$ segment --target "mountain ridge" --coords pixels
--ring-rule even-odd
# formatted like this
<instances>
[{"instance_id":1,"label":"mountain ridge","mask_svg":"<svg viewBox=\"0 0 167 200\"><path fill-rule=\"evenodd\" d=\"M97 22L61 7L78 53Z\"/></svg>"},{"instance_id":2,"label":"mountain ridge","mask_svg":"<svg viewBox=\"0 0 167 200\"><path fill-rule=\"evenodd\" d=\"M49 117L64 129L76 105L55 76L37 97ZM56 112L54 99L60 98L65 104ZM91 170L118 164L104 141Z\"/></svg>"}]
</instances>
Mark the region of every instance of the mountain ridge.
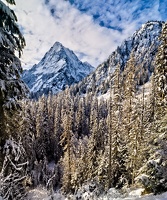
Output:
<instances>
[{"instance_id":1,"label":"mountain ridge","mask_svg":"<svg viewBox=\"0 0 167 200\"><path fill-rule=\"evenodd\" d=\"M31 92L38 96L42 95L43 93L47 95L50 91L53 95L65 89L65 85L74 85L73 89L75 94L79 92L79 94L83 94L87 92L93 92L97 94L97 95L104 94L108 91L109 87L115 68L119 65L122 72L126 66L126 64L132 54L134 54L136 68L140 77L139 78L138 85L148 82L151 75L154 70L154 59L159 46L159 38L164 22L160 21L150 21L144 24L143 24L141 28L134 32L132 36L123 41L121 45L117 47L115 51L110 54L107 60L102 63L93 71L93 68L88 64L83 63L77 59L76 55L73 52L66 48L64 48L62 44L58 42L55 43L56 48L51 47L51 48L45 55L38 65L34 65L28 72L31 73L24 72L23 76L23 80L27 83L30 88ZM84 70L77 73L77 68L74 68L76 59L80 66L84 66L88 69L86 73L84 73ZM62 69L63 73L59 73L59 79L54 79L54 73L61 72ZM65 61L68 56L75 62L71 62L74 64L67 64L69 61L67 58L67 63ZM42 78L43 74L49 74L48 80ZM66 63L68 67L71 66L67 74L64 70L66 67ZM69 74L71 74L70 78L67 77L68 81L64 81ZM57 65L56 72L53 66ZM56 55L52 61L52 55ZM35 85L34 83L35 79L37 81ZM48 63L50 66L47 70ZM53 70L53 73L50 71ZM63 65L65 68L63 69ZM54 90L54 86L56 89Z\"/></svg>"},{"instance_id":2,"label":"mountain ridge","mask_svg":"<svg viewBox=\"0 0 167 200\"><path fill-rule=\"evenodd\" d=\"M55 42L55 43L50 49L44 56L40 62L32 67L30 70L25 70L22 77L25 82L29 87L31 92L32 93L38 96L44 94L46 95L50 93L55 94L60 91L64 90L67 85L69 86L80 81L87 75L95 69L89 64L87 63L82 63L74 53L74 52L69 49L64 47L60 42Z\"/></svg>"},{"instance_id":3,"label":"mountain ridge","mask_svg":"<svg viewBox=\"0 0 167 200\"><path fill-rule=\"evenodd\" d=\"M137 69L140 74L139 85L148 81L151 75L154 70L154 59L159 46L159 38L164 22L160 21L151 21L142 25L142 27L138 30L130 37L123 41L121 45L114 51L109 55L108 59L98 66L94 72L88 76L76 86L80 89L80 93L93 92L98 93L96 94L106 93L109 87L109 83L115 69L119 65L122 72L126 66L126 64L129 59L131 54L134 54L135 62ZM79 89L74 89L77 91Z\"/></svg>"}]
</instances>

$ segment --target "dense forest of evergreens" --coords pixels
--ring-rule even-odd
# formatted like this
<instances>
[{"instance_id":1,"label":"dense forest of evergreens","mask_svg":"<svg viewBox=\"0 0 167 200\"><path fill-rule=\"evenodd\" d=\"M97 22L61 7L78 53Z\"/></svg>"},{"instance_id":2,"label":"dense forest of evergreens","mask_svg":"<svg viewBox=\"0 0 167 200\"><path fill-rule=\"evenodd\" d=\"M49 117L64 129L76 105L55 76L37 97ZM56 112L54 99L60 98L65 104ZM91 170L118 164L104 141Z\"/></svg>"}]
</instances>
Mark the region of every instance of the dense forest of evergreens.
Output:
<instances>
[{"instance_id":1,"label":"dense forest of evergreens","mask_svg":"<svg viewBox=\"0 0 167 200\"><path fill-rule=\"evenodd\" d=\"M4 5L5 9L0 8L3 16L2 32L0 36L4 38L8 37L8 40L0 45L0 142L0 195L5 199L26 199L26 193L28 189L42 185L52 192L59 189L65 194L74 193L83 185L90 182L94 182L105 191L112 187L118 188L122 188L134 186L144 186L146 194L152 192L156 194L167 190L167 86L167 24L164 25L160 39L161 41L155 61L155 69L148 84L141 85L143 72L140 74L138 68L135 63L135 57L133 52L123 71L120 71L120 66L117 66L113 75L108 83L110 88L107 95L99 95L91 90L91 92L82 94L76 94L75 87L68 88L64 91L54 96L43 96L36 100L25 99L20 100L26 96L27 88L20 79L21 66L19 60L15 55L15 50L19 52L23 49L25 42L16 24L17 19L13 12L9 9L0 1L0 5ZM14 4L14 0L7 0L8 3ZM101 90L101 94L105 92Z\"/></svg>"},{"instance_id":2,"label":"dense forest of evergreens","mask_svg":"<svg viewBox=\"0 0 167 200\"><path fill-rule=\"evenodd\" d=\"M6 130L9 136L5 146L6 152L5 161L2 170L7 175L16 176L18 171L21 180L23 177L22 187L35 187L41 184L51 190L55 190L59 188L66 194L75 192L86 182L93 181L102 186L104 190L114 187L118 188L129 187L136 184L144 187L146 192L151 192L158 193L166 190L167 177L166 174L167 163L166 140L166 122L167 118L166 105L166 94L163 76L165 67L161 68L162 65L157 65L155 72L152 76L148 87L142 86L138 87L138 79L136 71L137 67L133 64L135 59L132 54L123 73L119 70L119 65L116 69L110 84L110 90L107 97L100 96L98 97L92 93L86 94L82 96L74 96L73 88L68 88L64 91L54 96L42 97L37 100L26 100L21 102L21 110L16 112L14 118L7 117L7 125ZM163 46L161 46L155 63L161 63L162 59Z\"/></svg>"}]
</instances>

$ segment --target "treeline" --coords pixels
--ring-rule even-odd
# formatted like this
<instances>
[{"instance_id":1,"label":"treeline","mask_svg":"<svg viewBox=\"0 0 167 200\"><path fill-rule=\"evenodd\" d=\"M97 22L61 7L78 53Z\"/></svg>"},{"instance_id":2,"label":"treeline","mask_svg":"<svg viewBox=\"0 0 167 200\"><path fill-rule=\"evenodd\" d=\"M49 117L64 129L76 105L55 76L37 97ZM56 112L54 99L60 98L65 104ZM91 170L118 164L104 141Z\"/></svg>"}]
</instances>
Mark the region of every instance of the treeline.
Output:
<instances>
[{"instance_id":1,"label":"treeline","mask_svg":"<svg viewBox=\"0 0 167 200\"><path fill-rule=\"evenodd\" d=\"M69 88L55 96L41 97L38 101L28 100L24 101L21 106L22 111L18 113L11 122L8 118L8 130L10 137L7 148L7 158L10 159L8 170L15 171L21 164L24 181L23 186L35 187L41 184L52 190L52 191L60 187L64 193L74 193L81 186L85 183L93 180L104 187L104 190L114 187L120 188L137 184L142 184L145 188L147 192L152 192L156 193L167 189L166 185L167 181L166 171L167 167L166 134L166 120L167 122L166 102L163 88L160 89L159 85L160 73L157 68L156 76L153 74L149 90L144 87L138 87L136 68L134 65L134 58L132 54L123 73L121 73L118 65L110 82L110 90L107 97L103 98L103 96L98 97L91 93L81 96L74 96L73 90Z\"/></svg>"},{"instance_id":2,"label":"treeline","mask_svg":"<svg viewBox=\"0 0 167 200\"><path fill-rule=\"evenodd\" d=\"M155 62L155 71L152 75L149 85L149 87L141 86L142 77L138 71L140 67L135 66L135 58L133 52L123 72L120 71L120 66L117 66L113 75L109 81L110 87L108 95L98 95L91 92L81 95L75 95L74 87L68 88L64 91L54 96L42 97L37 101L29 100L21 101L20 108L15 112L15 116L8 111L4 118L5 124L5 132L8 137L3 148L3 165L1 166L0 181L0 193L4 199L25 199L26 187L35 187L39 185L44 185L51 191L62 188L61 189L65 194L74 193L84 184L90 181L93 181L102 186L104 190L114 187L118 188L134 186L136 184L142 184L146 192L152 192L157 193L167 190L167 133L166 129L167 119L167 52L166 37L167 25L165 24L161 38L161 42Z\"/></svg>"}]
</instances>

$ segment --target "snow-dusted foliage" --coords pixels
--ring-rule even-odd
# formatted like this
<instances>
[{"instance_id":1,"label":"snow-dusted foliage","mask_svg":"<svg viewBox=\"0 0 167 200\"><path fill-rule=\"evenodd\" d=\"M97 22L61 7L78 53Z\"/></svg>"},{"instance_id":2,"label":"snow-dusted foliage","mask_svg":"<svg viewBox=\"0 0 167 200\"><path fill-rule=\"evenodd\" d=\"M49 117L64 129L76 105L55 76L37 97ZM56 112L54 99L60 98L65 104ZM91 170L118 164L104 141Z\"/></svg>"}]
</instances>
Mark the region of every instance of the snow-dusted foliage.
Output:
<instances>
[{"instance_id":1,"label":"snow-dusted foliage","mask_svg":"<svg viewBox=\"0 0 167 200\"><path fill-rule=\"evenodd\" d=\"M0 10L1 14L0 25L0 44L7 48L11 51L17 50L21 56L22 49L23 49L25 45L25 41L23 36L19 29L19 28L16 22L17 22L17 18L13 10L10 9L6 4L1 1L0 2ZM13 0L5 0L10 4L15 4L15 1Z\"/></svg>"},{"instance_id":2,"label":"snow-dusted foliage","mask_svg":"<svg viewBox=\"0 0 167 200\"><path fill-rule=\"evenodd\" d=\"M22 80L20 79L20 75L22 71L20 60L14 55L14 53L0 45L0 98L1 104L4 108L9 109L15 108L16 102L25 96L28 91L27 87L26 86Z\"/></svg>"},{"instance_id":3,"label":"snow-dusted foliage","mask_svg":"<svg viewBox=\"0 0 167 200\"><path fill-rule=\"evenodd\" d=\"M158 49L158 52L156 56L156 60L155 62L156 66L153 81L152 87L153 87L152 91L154 96L154 104L151 105L154 109L154 116L152 120L153 125L151 134L154 135L152 143L151 142L152 149L150 157L147 162L141 169L142 175L139 175L138 179L143 183L147 190L150 190L154 192L154 193L158 193L160 191L166 191L167 189L167 171L166 173L167 165L167 147L166 149L167 141L166 131L167 117L167 110L166 105L167 89L166 91L167 85L167 80L166 59L167 55L166 51L167 47L166 48L167 42L167 36L166 38L167 27L166 22L163 27L162 32L160 39L161 39L161 44Z\"/></svg>"},{"instance_id":4,"label":"snow-dusted foliage","mask_svg":"<svg viewBox=\"0 0 167 200\"><path fill-rule=\"evenodd\" d=\"M155 79L157 86L157 95L160 102L161 99L162 103L167 104L167 71L166 67L167 63L167 35L166 37L167 31L167 23L165 23L163 27L161 37L160 36L161 41L162 41L160 46L159 46L155 64L156 64L155 75Z\"/></svg>"},{"instance_id":5,"label":"snow-dusted foliage","mask_svg":"<svg viewBox=\"0 0 167 200\"><path fill-rule=\"evenodd\" d=\"M26 191L24 185L24 181L26 181L27 176L26 171L28 163L25 159L26 159L25 152L24 148L21 142L22 141L17 142L12 138L8 139L10 140L6 140L6 143L4 147L4 151L3 153L5 156L2 169L1 168L0 177L0 194L3 198L5 200L13 199L20 200L18 199L22 200L25 199L26 193Z\"/></svg>"},{"instance_id":6,"label":"snow-dusted foliage","mask_svg":"<svg viewBox=\"0 0 167 200\"><path fill-rule=\"evenodd\" d=\"M17 111L15 110L19 109L19 105L18 101L27 95L28 91L27 87L24 82L20 79L20 75L22 68L21 69L21 64L18 58L8 49L4 47L0 44L0 136L1 140L0 144L1 148L5 143L5 139L9 136L6 129L7 129L8 123L11 123L7 120L9 119L13 123L11 119L12 117L12 112Z\"/></svg>"},{"instance_id":7,"label":"snow-dusted foliage","mask_svg":"<svg viewBox=\"0 0 167 200\"><path fill-rule=\"evenodd\" d=\"M76 91L83 95L86 91L91 92L95 92L100 95L106 93L110 86L110 81L113 76L113 72L114 72L116 67L119 65L122 72L126 68L126 64L129 59L131 54L134 53L136 72L138 75L138 83L141 85L149 80L150 76L154 69L154 59L157 52L160 41L159 42L159 37L161 33L163 22L152 21L145 24L137 31L130 37L123 42L121 46L117 47L117 48L109 57L106 61L99 65L95 71L84 79L83 81L78 84L78 88Z\"/></svg>"},{"instance_id":8,"label":"snow-dusted foliage","mask_svg":"<svg viewBox=\"0 0 167 200\"><path fill-rule=\"evenodd\" d=\"M19 109L18 99L19 100L26 96L28 90L24 82L20 79L20 75L22 71L21 64L20 60L15 56L15 50L21 55L22 50L25 45L25 41L23 36L21 33L17 24L17 18L15 15L14 11L9 8L5 3L0 0L0 65L0 195L5 199L25 199L25 190L23 181L26 179L26 167L27 163L24 149L21 143L16 131L17 124L13 116L18 114L17 110ZM9 4L15 4L15 0L5 0Z\"/></svg>"},{"instance_id":9,"label":"snow-dusted foliage","mask_svg":"<svg viewBox=\"0 0 167 200\"><path fill-rule=\"evenodd\" d=\"M4 113L4 109L8 109L9 110L13 109L17 109L17 100L20 99L25 96L26 92L28 91L26 86L25 85L21 79L20 81L20 74L22 71L21 64L19 60L15 55L15 50L21 53L21 52L25 45L25 42L23 37L16 23L17 19L13 10L10 9L6 4L1 1L0 2L0 11L1 15L0 24L0 120L0 125L1 129L0 132L2 137L1 144L4 139L5 128L4 125L5 124ZM8 0L7 2L11 4L12 4L16 3L12 0Z\"/></svg>"},{"instance_id":10,"label":"snow-dusted foliage","mask_svg":"<svg viewBox=\"0 0 167 200\"><path fill-rule=\"evenodd\" d=\"M9 193L6 186L8 185L11 190L15 188L10 181L6 183L4 178L10 176L12 170L14 177L19 170L20 177L15 178L20 182L16 183L18 190L22 187L30 190L30 195L34 196L36 191L31 191L32 187L45 187L48 191L48 196L43 197L52 199L65 198L62 196L53 192L57 190L64 195L66 199L81 199L85 200L98 199L138 199L141 194L152 193L159 193L167 190L167 141L166 134L167 114L165 102L165 98L166 78L163 79L163 87L156 83L162 83L159 78L166 76L165 66L161 68L162 54L156 59L157 69L152 76L152 82L150 82L150 89L146 94L144 82L153 69L153 57L147 59L146 55L150 57L150 52L157 51L157 47L160 41L153 39L160 34L162 22L149 22L134 34L134 38L130 40L133 44L127 42L126 51L118 48L111 56L101 69L105 66L106 72L110 71L109 67L112 62L114 68L108 79L108 86L104 84L102 88L98 87L101 83L100 75L96 76L100 68L94 73L82 82L54 96L41 96L37 101L29 100L23 101L21 106L22 112L18 113L13 121L8 118L6 129L11 136L15 135L15 139L10 138L4 145L4 162L1 173L1 185L2 190L0 195L19 195L14 192ZM97 94L103 93L103 89L107 91L109 89L109 97L105 99L97 97ZM59 51L67 50L60 45L56 44L52 50ZM86 80L90 80L89 88L83 90L82 85ZM127 188L142 187L139 195L135 192ZM128 56L126 62L120 64L120 60L128 51ZM86 95L76 95L79 90ZM161 48L158 52L165 52L166 48ZM145 50L139 51L138 47L142 48L142 43ZM50 58L50 54L46 55L43 60ZM40 69L42 72L46 70L43 65ZM137 67L140 62L142 60L142 66ZM114 55L121 56L118 60ZM9 173L5 174L5 168ZM142 38L145 42L140 43ZM21 180L25 178L24 184ZM158 93L160 87L162 91ZM7 168L4 167L8 164Z\"/></svg>"}]
</instances>

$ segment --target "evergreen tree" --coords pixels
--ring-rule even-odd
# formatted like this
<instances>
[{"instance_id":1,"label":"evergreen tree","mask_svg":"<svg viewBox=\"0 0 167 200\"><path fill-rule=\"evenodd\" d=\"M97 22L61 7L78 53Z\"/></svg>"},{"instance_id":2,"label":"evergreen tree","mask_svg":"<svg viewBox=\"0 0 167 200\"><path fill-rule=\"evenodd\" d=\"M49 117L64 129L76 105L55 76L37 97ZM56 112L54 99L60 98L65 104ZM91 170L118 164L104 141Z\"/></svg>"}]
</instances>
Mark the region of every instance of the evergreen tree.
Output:
<instances>
[{"instance_id":1,"label":"evergreen tree","mask_svg":"<svg viewBox=\"0 0 167 200\"><path fill-rule=\"evenodd\" d=\"M36 151L35 146L37 134L36 125L37 104L36 102L28 100L24 100L26 101L22 101L21 105L22 109L20 116L19 115L17 119L19 126L17 132L18 136L22 138L21 139L23 146L25 150L25 157L27 158L28 162L28 167L27 171L31 181L30 185L31 185L33 180L31 180L31 172L34 168L34 163L37 158L36 157Z\"/></svg>"},{"instance_id":2,"label":"evergreen tree","mask_svg":"<svg viewBox=\"0 0 167 200\"><path fill-rule=\"evenodd\" d=\"M88 174L88 179L90 180L97 175L95 173L95 168L99 167L98 166L97 160L98 152L100 148L99 133L99 117L98 100L95 96L91 106L90 121L90 134L88 146L88 161L89 165Z\"/></svg>"},{"instance_id":3,"label":"evergreen tree","mask_svg":"<svg viewBox=\"0 0 167 200\"><path fill-rule=\"evenodd\" d=\"M122 80L122 76L120 70L120 66L117 66L113 76L110 88L110 96L108 104L108 142L107 146L108 146L107 152L108 158L108 189L112 186L116 187L120 187L124 184L122 181L124 176L125 179L125 174L126 170L125 165L125 155L126 150L125 145L125 139L123 133L123 129L122 125L123 119L122 121L123 109L123 95L121 82Z\"/></svg>"},{"instance_id":4,"label":"evergreen tree","mask_svg":"<svg viewBox=\"0 0 167 200\"><path fill-rule=\"evenodd\" d=\"M150 144L150 157L144 168L146 173L149 178L148 184L143 183L146 189L150 191L155 193L162 192L167 190L167 185L166 187L167 181L166 175L167 161L167 148L166 150L167 142L166 128L167 120L167 65L167 23L165 23L162 29L162 32L160 38L161 43L158 49L155 62L155 71L152 78L152 92L150 96L150 102L152 106L151 124L151 128L150 133L151 131L152 136Z\"/></svg>"},{"instance_id":5,"label":"evergreen tree","mask_svg":"<svg viewBox=\"0 0 167 200\"><path fill-rule=\"evenodd\" d=\"M48 118L48 111L46 103L46 98L44 95L39 99L38 104L38 106L36 118L36 124L37 136L35 146L37 160L39 161L44 159L45 155L47 155L47 148L49 144L50 146L48 139L49 141L49 135Z\"/></svg>"},{"instance_id":6,"label":"evergreen tree","mask_svg":"<svg viewBox=\"0 0 167 200\"><path fill-rule=\"evenodd\" d=\"M157 193L162 192L167 190L166 183L167 185L167 178L166 172L167 164L167 148L166 150L167 142L166 130L167 118L167 109L166 105L167 91L167 70L166 66L167 60L167 23L163 24L162 32L160 38L160 46L159 46L155 61L155 68L154 72L152 76L151 85L151 90L149 100L148 114L149 122L147 128L147 133L149 137L149 144L148 148L149 156L145 165L141 168L140 173L141 173L138 178L141 181L145 188L146 192L152 192Z\"/></svg>"},{"instance_id":7,"label":"evergreen tree","mask_svg":"<svg viewBox=\"0 0 167 200\"><path fill-rule=\"evenodd\" d=\"M0 13L1 17L0 24L0 29L1 47L5 47L3 48L8 49L10 50L5 52L13 52L14 54L14 50L18 51L20 55L25 45L25 41L23 36L19 29L18 25L17 24L17 18L13 10L10 9L6 4L1 1L0 2ZM13 0L6 0L7 3L13 5L15 5L15 1Z\"/></svg>"},{"instance_id":8,"label":"evergreen tree","mask_svg":"<svg viewBox=\"0 0 167 200\"><path fill-rule=\"evenodd\" d=\"M158 97L159 104L165 103L166 105L167 95L167 35L167 23L165 23L163 27L162 32L160 38L161 43L158 49L158 52L156 56L155 69L155 81L157 85L157 89Z\"/></svg>"},{"instance_id":9,"label":"evergreen tree","mask_svg":"<svg viewBox=\"0 0 167 200\"><path fill-rule=\"evenodd\" d=\"M54 157L56 162L58 162L60 158L62 155L62 145L61 147L60 142L61 136L63 132L62 115L62 110L63 108L61 98L63 97L60 95L58 95L55 100L55 107L56 107L54 115L54 136L55 140L54 151Z\"/></svg>"},{"instance_id":10,"label":"evergreen tree","mask_svg":"<svg viewBox=\"0 0 167 200\"><path fill-rule=\"evenodd\" d=\"M2 169L0 173L0 196L7 200L8 199L25 200L26 196L25 182L27 178L27 173L26 169L28 163L26 159L25 150L20 139L17 143L13 138L9 138L6 142L4 150L5 156Z\"/></svg>"},{"instance_id":11,"label":"evergreen tree","mask_svg":"<svg viewBox=\"0 0 167 200\"><path fill-rule=\"evenodd\" d=\"M9 109L11 115L11 110L18 110L18 105L17 101L23 97L24 97L28 90L27 89L23 82L20 78L20 74L22 71L20 60L15 56L15 50L20 54L25 45L25 40L21 33L17 24L17 18L13 10L10 9L4 2L0 1L0 17L1 15L0 22L0 141L1 151L3 150L3 146L5 143L5 139L8 137L5 131L6 125L7 123L5 118L9 113ZM10 4L15 4L15 0L7 0L6 2ZM3 157L0 152L0 157ZM0 163L0 167L3 165Z\"/></svg>"},{"instance_id":12,"label":"evergreen tree","mask_svg":"<svg viewBox=\"0 0 167 200\"><path fill-rule=\"evenodd\" d=\"M77 137L81 137L86 134L87 130L86 132L87 126L86 120L85 105L85 98L83 97L84 98L80 98L80 99L77 106L77 110L75 118L76 124L76 134L79 136Z\"/></svg>"},{"instance_id":13,"label":"evergreen tree","mask_svg":"<svg viewBox=\"0 0 167 200\"><path fill-rule=\"evenodd\" d=\"M113 116L113 106L112 87L110 87L110 96L109 101L108 116L108 177L107 175L108 179L108 190L112 185L113 187L113 178L112 180L113 176L112 163L113 161L112 157L113 139L112 141L113 137L112 139L113 134L112 130L113 130L112 122L113 118L112 120Z\"/></svg>"},{"instance_id":14,"label":"evergreen tree","mask_svg":"<svg viewBox=\"0 0 167 200\"><path fill-rule=\"evenodd\" d=\"M74 97L71 96L69 92L69 91L68 87L65 92L66 101L65 103L63 121L63 132L61 136L61 140L60 142L63 148L63 150L64 154L62 162L63 170L62 185L63 185L62 189L64 191L62 192L69 193L72 191L72 182L71 184L72 176L73 157L73 143L75 136L74 138L73 129L74 110Z\"/></svg>"},{"instance_id":15,"label":"evergreen tree","mask_svg":"<svg viewBox=\"0 0 167 200\"><path fill-rule=\"evenodd\" d=\"M136 105L136 80L135 73L136 75L135 68L135 61L134 54L132 53L129 60L128 61L126 67L124 71L124 75L126 78L126 80L124 82L124 99L125 99L124 103L124 107L123 111L124 115L123 117L124 121L123 120L125 132L125 140L127 144L127 154L126 167L128 172L127 176L128 182L133 184L134 181L135 159L137 155L137 153L135 150L136 146L136 139L138 132L137 133L134 129L135 126L133 126L136 121L137 115L135 107Z\"/></svg>"},{"instance_id":16,"label":"evergreen tree","mask_svg":"<svg viewBox=\"0 0 167 200\"><path fill-rule=\"evenodd\" d=\"M125 159L126 152L126 148L125 139L123 133L123 129L122 125L123 119L122 120L123 112L123 100L122 81L122 75L120 70L120 66L118 65L115 70L114 74L112 90L113 90L113 104L112 108L113 112L112 121L112 146L113 144L112 153L112 158L113 162L112 166L113 174L113 186L115 187L119 187L123 186L122 177L125 177L126 167L125 168L125 163L126 157Z\"/></svg>"},{"instance_id":17,"label":"evergreen tree","mask_svg":"<svg viewBox=\"0 0 167 200\"><path fill-rule=\"evenodd\" d=\"M80 187L87 181L88 165L87 161L88 157L88 138L89 137L85 136L83 138L78 140L77 153L74 161L75 165L75 170L72 178L73 186L75 180L75 189L79 189L79 187Z\"/></svg>"}]
</instances>

